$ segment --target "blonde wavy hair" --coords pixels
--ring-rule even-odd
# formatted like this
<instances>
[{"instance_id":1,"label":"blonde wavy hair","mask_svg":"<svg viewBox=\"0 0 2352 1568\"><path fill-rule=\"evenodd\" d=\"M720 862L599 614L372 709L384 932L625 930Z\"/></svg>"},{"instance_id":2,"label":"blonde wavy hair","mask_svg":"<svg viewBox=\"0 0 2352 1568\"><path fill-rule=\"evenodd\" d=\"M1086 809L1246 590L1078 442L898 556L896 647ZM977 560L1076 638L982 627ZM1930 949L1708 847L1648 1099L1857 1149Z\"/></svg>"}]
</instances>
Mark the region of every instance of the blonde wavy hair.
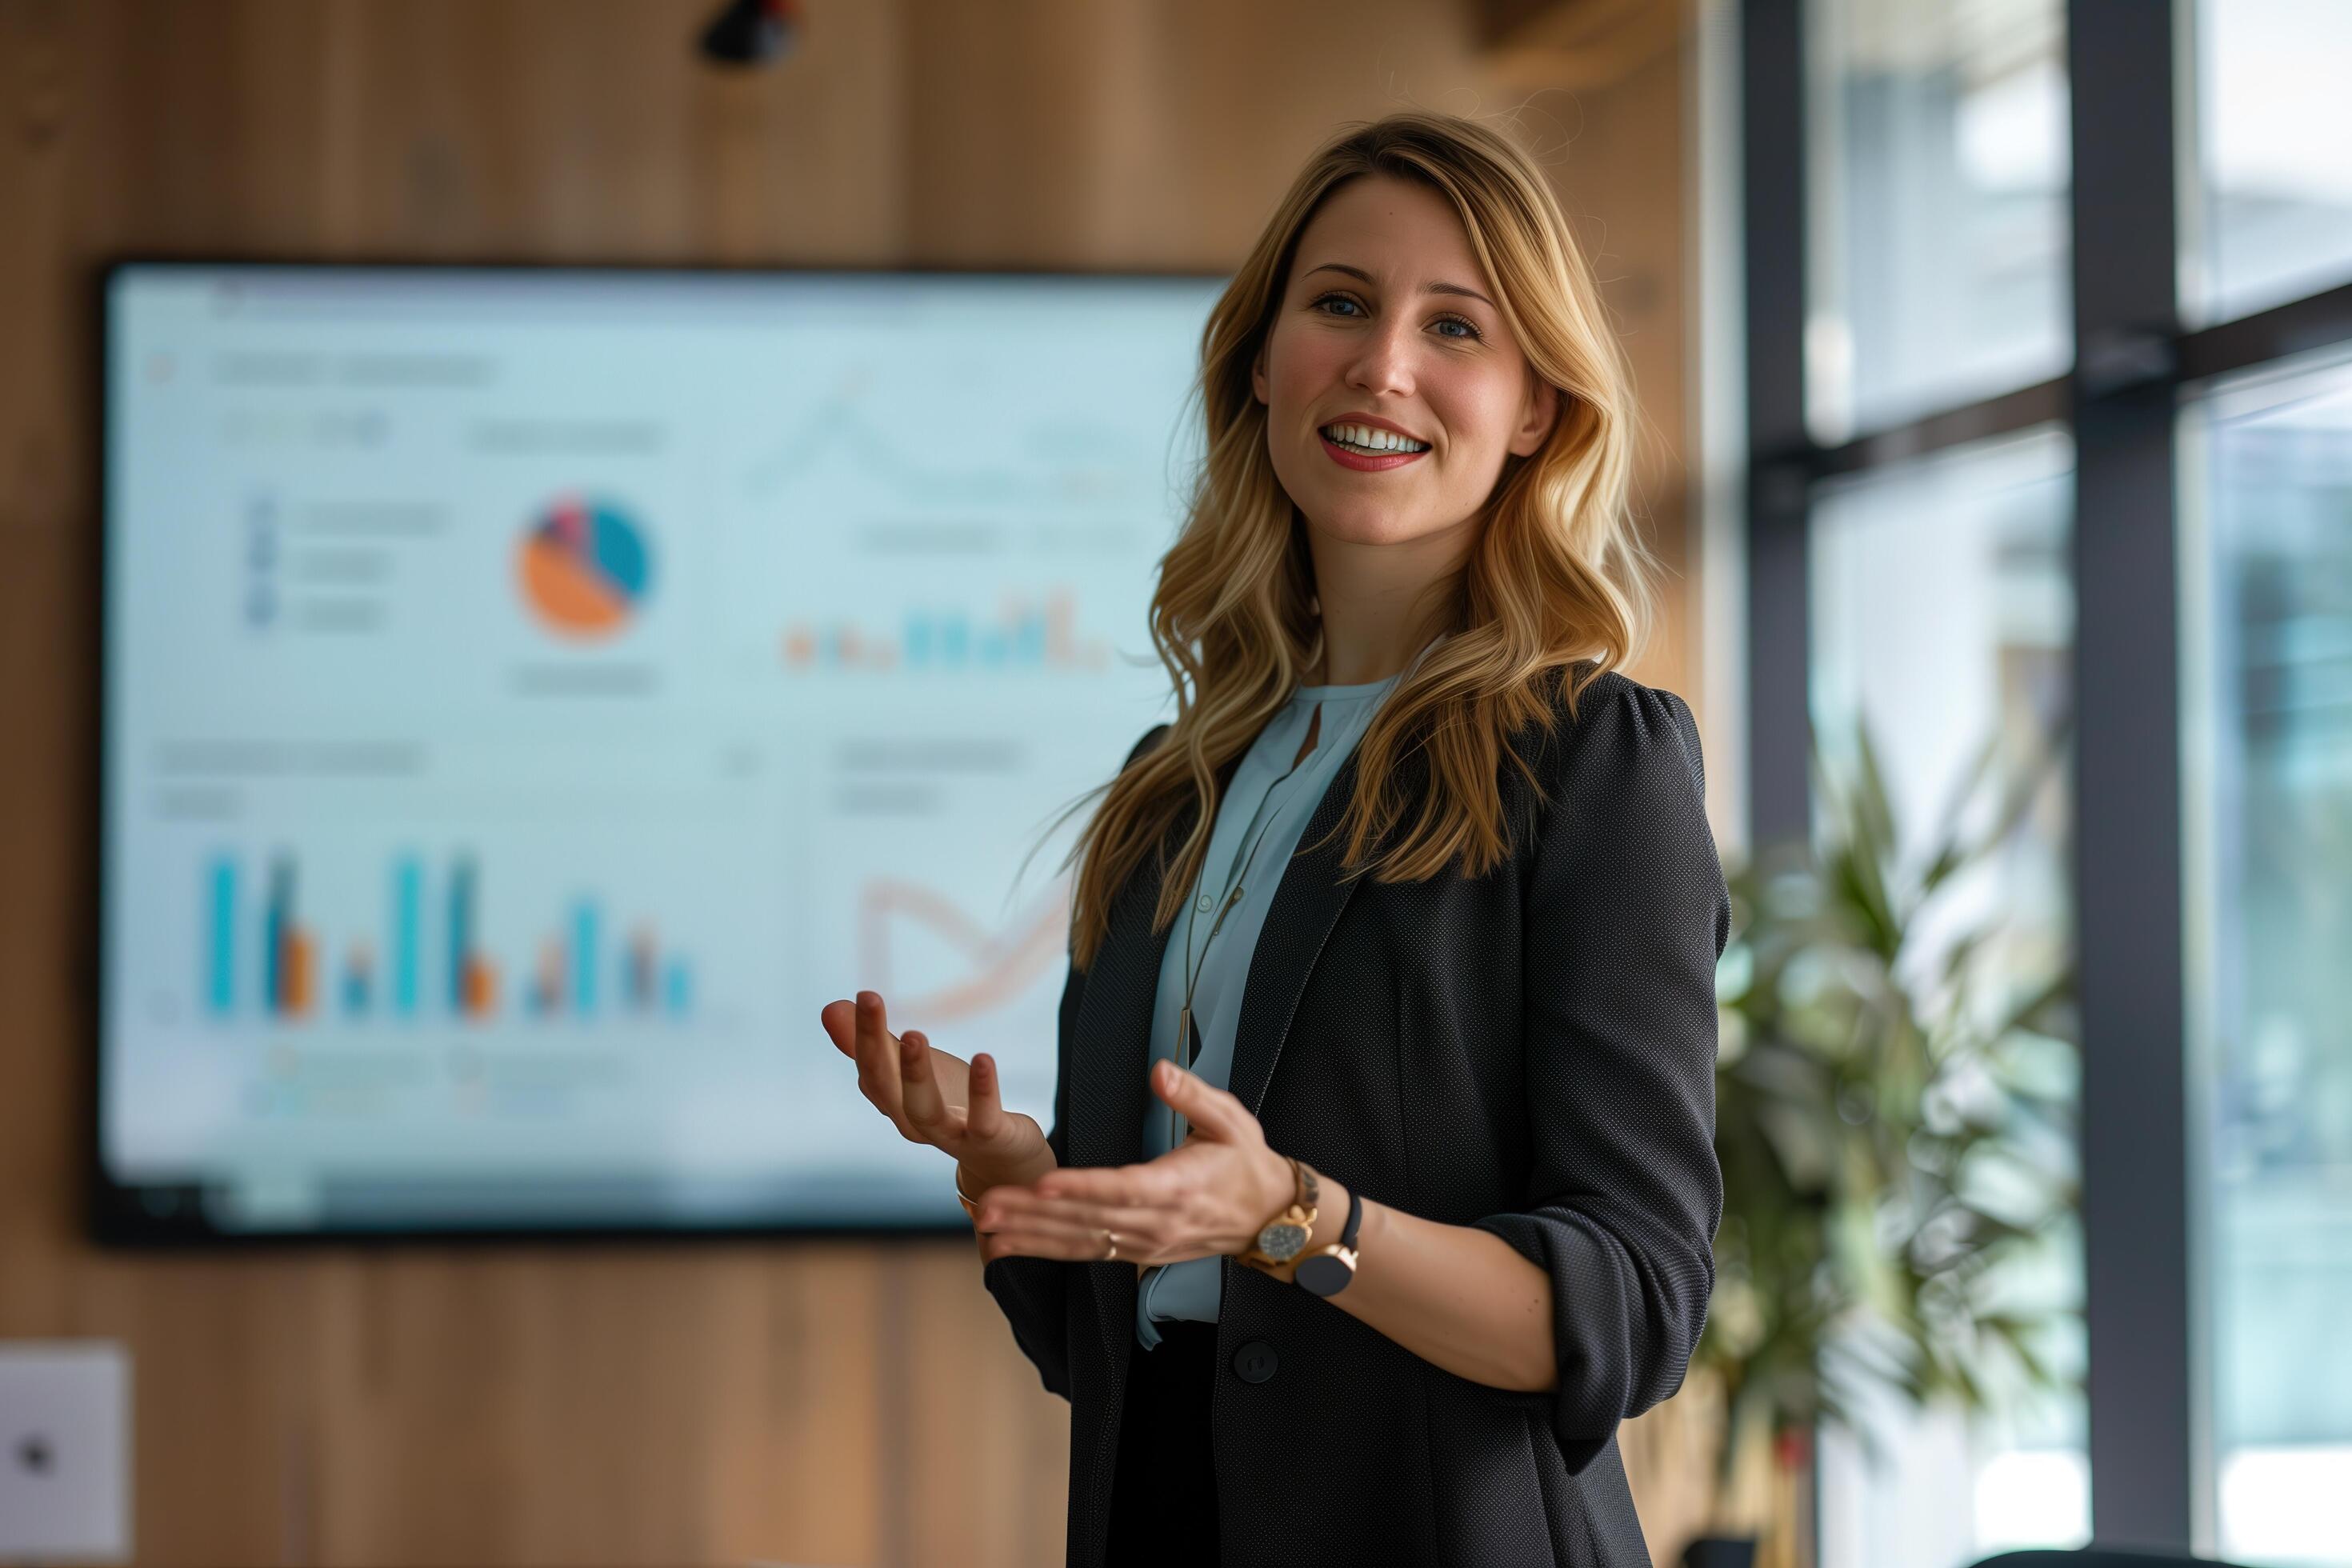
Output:
<instances>
[{"instance_id":1,"label":"blonde wavy hair","mask_svg":"<svg viewBox=\"0 0 2352 1568\"><path fill-rule=\"evenodd\" d=\"M1479 875L1512 853L1496 780L1506 754L1536 784L1510 739L1530 722L1552 731L1558 699L1570 710L1590 681L1635 658L1652 618L1651 561L1628 520L1633 408L1628 371L1586 262L1541 169L1513 142L1477 121L1415 110L1342 131L1307 161L1207 318L1196 384L1207 440L1181 532L1160 562L1150 607L1150 637L1176 689L1177 714L1164 741L1073 805L1108 792L1063 865L1082 864L1071 899L1071 960L1087 969L1105 938L1113 898L1147 853L1160 853L1162 877L1150 929L1163 930L1182 905L1205 854L1225 775L1323 654L1306 528L1271 465L1265 407L1254 397L1251 368L1282 299L1301 233L1326 198L1349 181L1375 174L1420 182L1444 195L1458 216L1509 331L1534 371L1563 395L1549 439L1531 456L1507 455L1465 563L1423 595L1418 648L1444 637L1389 695L1359 744L1356 787L1340 824L1350 877L1370 870L1382 882L1427 879L1457 861L1465 878ZM1395 783L1400 765L1417 752L1427 758L1429 784L1410 830L1369 863L1411 803ZM1176 817L1192 802L1204 805L1170 867L1162 841Z\"/></svg>"}]
</instances>

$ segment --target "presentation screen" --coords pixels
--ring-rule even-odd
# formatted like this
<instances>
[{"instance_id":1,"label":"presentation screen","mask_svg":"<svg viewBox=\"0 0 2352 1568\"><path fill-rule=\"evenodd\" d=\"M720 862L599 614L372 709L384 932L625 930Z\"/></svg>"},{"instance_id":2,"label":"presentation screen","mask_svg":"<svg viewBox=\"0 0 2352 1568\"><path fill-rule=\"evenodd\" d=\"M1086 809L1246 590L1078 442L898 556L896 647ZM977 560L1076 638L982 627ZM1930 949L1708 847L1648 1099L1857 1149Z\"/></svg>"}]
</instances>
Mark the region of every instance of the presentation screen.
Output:
<instances>
[{"instance_id":1,"label":"presentation screen","mask_svg":"<svg viewBox=\"0 0 2352 1568\"><path fill-rule=\"evenodd\" d=\"M1146 630L1149 595L1199 457L1193 384L1210 278L233 265L128 261L104 277L105 562L95 1226L121 1239L402 1233L888 1230L964 1226L945 1154L908 1142L863 1098L817 1014L866 987L945 1051L994 1054L1010 1106L1051 1124L1057 1005L1068 966L1068 851L1094 803L1053 826L1172 705Z\"/></svg>"}]
</instances>

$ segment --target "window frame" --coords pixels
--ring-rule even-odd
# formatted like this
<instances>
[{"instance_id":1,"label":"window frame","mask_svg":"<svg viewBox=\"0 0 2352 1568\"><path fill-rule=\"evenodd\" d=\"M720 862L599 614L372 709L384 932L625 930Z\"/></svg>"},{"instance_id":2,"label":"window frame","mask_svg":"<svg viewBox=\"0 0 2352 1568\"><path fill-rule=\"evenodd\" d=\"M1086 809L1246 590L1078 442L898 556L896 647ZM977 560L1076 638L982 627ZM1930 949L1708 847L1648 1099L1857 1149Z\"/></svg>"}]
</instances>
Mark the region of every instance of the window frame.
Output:
<instances>
[{"instance_id":1,"label":"window frame","mask_svg":"<svg viewBox=\"0 0 2352 1568\"><path fill-rule=\"evenodd\" d=\"M2179 415L2209 382L2352 341L2352 283L2191 331L2179 295L2181 154L2190 147L2194 4L2133 0L2066 0L2074 368L2066 374L1823 446L1808 434L1804 353L1809 205L1804 0L1744 0L1738 24L1746 419L1746 805L1756 842L1800 837L1809 830L1810 531L1816 484L2047 423L2070 431L2077 455L2071 561L2076 598L2071 869L2080 980L2086 1391L2093 1531L2099 1543L2211 1552L2219 1527L2206 1405L2203 1289L2194 1275L2192 1084L2185 969ZM2184 984L2147 985L2149 974L2184 976Z\"/></svg>"}]
</instances>

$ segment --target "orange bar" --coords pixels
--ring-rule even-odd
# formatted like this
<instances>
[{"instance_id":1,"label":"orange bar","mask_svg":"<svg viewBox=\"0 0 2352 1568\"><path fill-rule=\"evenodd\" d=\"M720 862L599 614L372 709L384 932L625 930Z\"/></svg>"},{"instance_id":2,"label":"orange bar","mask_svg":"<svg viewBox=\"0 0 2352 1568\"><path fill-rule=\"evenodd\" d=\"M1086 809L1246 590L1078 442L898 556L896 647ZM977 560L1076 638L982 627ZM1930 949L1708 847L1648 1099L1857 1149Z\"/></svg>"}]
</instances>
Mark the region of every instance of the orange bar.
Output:
<instances>
[{"instance_id":1,"label":"orange bar","mask_svg":"<svg viewBox=\"0 0 2352 1568\"><path fill-rule=\"evenodd\" d=\"M488 960L478 955L469 955L467 960L464 979L464 993L467 1015L470 1017L486 1016L495 1005L497 994L497 974L494 965Z\"/></svg>"},{"instance_id":2,"label":"orange bar","mask_svg":"<svg viewBox=\"0 0 2352 1568\"><path fill-rule=\"evenodd\" d=\"M282 960L283 1007L289 1015L300 1016L308 1012L313 997L312 969L314 945L309 934L289 927L285 933Z\"/></svg>"}]
</instances>

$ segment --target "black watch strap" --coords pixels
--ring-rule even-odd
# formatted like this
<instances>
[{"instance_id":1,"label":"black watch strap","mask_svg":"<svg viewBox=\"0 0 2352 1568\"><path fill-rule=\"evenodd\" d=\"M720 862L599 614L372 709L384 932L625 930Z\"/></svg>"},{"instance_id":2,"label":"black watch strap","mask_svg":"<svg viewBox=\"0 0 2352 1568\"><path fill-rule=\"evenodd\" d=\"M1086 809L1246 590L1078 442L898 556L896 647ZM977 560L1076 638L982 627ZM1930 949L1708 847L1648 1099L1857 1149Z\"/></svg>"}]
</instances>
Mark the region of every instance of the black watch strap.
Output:
<instances>
[{"instance_id":1,"label":"black watch strap","mask_svg":"<svg viewBox=\"0 0 2352 1568\"><path fill-rule=\"evenodd\" d=\"M1334 1296L1351 1283L1354 1271L1348 1261L1336 1257L1328 1248L1302 1259L1294 1268L1294 1281L1313 1294L1324 1297ZM1353 1256L1362 1214L1361 1194L1351 1188L1348 1215L1336 1246Z\"/></svg>"}]
</instances>

